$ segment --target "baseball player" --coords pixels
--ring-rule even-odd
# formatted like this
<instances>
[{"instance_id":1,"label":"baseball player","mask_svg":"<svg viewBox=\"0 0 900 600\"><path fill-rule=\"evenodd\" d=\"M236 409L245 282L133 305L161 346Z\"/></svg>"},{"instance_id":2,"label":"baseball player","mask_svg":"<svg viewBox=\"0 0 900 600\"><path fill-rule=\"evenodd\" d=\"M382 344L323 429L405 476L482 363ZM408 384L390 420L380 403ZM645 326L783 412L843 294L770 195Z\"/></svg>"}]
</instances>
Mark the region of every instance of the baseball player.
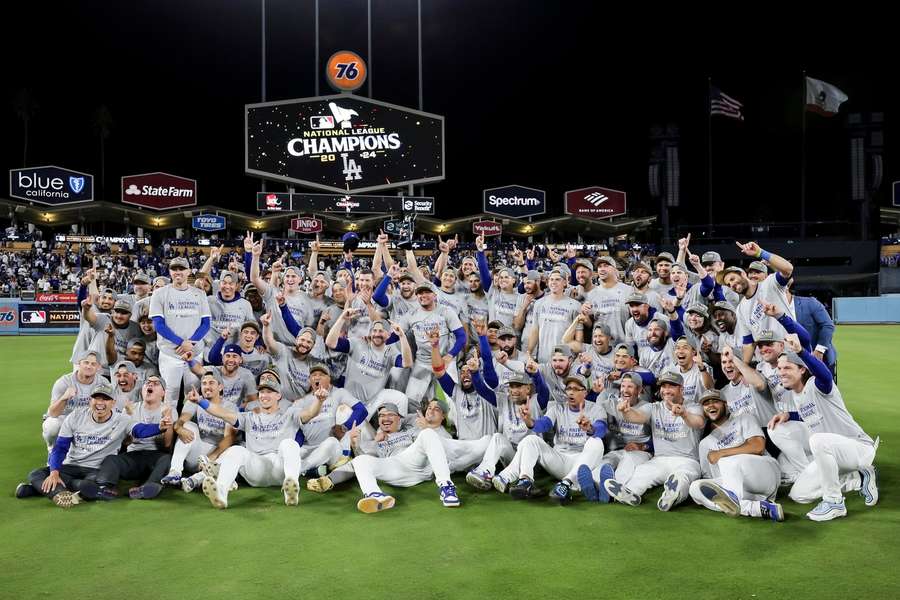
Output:
<instances>
[{"instance_id":1,"label":"baseball player","mask_svg":"<svg viewBox=\"0 0 900 600\"><path fill-rule=\"evenodd\" d=\"M211 326L205 338L205 344L208 349L212 347L223 332L226 330L232 335L225 343L232 343L238 341L235 334L239 333L239 328L242 323L255 320L253 309L249 302L240 295L238 275L230 271L222 271L218 283L218 292L208 298L211 320Z\"/></svg>"},{"instance_id":2,"label":"baseball player","mask_svg":"<svg viewBox=\"0 0 900 600\"><path fill-rule=\"evenodd\" d=\"M34 470L29 475L27 483L20 483L16 490L16 498L23 498L36 495L48 496L58 507L67 508L79 504L81 500L110 499L116 495L109 490L102 488L96 482L98 470L105 457L117 453L125 437L131 435L134 439L159 435L162 430L171 426L171 420L164 419L158 424L144 424L126 413L117 413L114 409L113 389L107 384L96 386L90 397L89 405L77 409L68 416L63 423L49 457L48 466Z\"/></svg>"},{"instance_id":3,"label":"baseball player","mask_svg":"<svg viewBox=\"0 0 900 600\"><path fill-rule=\"evenodd\" d=\"M129 361L120 361L111 370L111 376L114 382L114 398L116 402L115 411L120 412L125 411L133 415L133 406L140 400L141 390L143 383L147 379L140 375L134 364Z\"/></svg>"},{"instance_id":4,"label":"baseball player","mask_svg":"<svg viewBox=\"0 0 900 600\"><path fill-rule=\"evenodd\" d=\"M161 478L169 471L171 456L169 452L172 446L174 434L171 424L173 408L162 403L165 395L162 379L157 376L152 376L142 385L140 401L133 406L132 415L139 423L150 424L165 422L170 424L157 435L135 438L126 448L126 453L113 454L105 457L100 465L96 479L99 486L114 489L120 479L143 481L143 483L128 490L131 499L152 499L159 495L162 489Z\"/></svg>"},{"instance_id":5,"label":"baseball player","mask_svg":"<svg viewBox=\"0 0 900 600\"><path fill-rule=\"evenodd\" d=\"M539 300L545 297L545 293L541 285L542 277L540 272L532 269L527 271L522 283L522 289L523 293L519 295L514 316L513 329L519 333L520 341L519 345L522 350L526 350L534 325L534 308Z\"/></svg>"},{"instance_id":6,"label":"baseball player","mask_svg":"<svg viewBox=\"0 0 900 600\"><path fill-rule=\"evenodd\" d=\"M258 377L270 364L270 356L261 345L261 330L259 324L254 320L245 322L240 325L237 345L240 349L241 365L252 373L254 377ZM215 341L208 354L208 363L217 366L221 366L223 362L223 350L231 336L231 329L225 329Z\"/></svg>"},{"instance_id":7,"label":"baseball player","mask_svg":"<svg viewBox=\"0 0 900 600\"><path fill-rule=\"evenodd\" d=\"M729 346L725 346L722 351L722 359L721 364L723 373L729 383L719 390L722 397L726 401L729 414L736 417L746 414L754 418L758 426L765 429L771 419L776 413L768 383L758 371L743 363L741 359L734 355L734 350Z\"/></svg>"},{"instance_id":8,"label":"baseball player","mask_svg":"<svg viewBox=\"0 0 900 600\"><path fill-rule=\"evenodd\" d=\"M446 507L459 507L460 501L450 476L450 468L444 448L436 430L431 428L417 429L401 428L401 418L398 408L391 403L385 403L378 411L379 428L374 440L367 442L355 437L354 446L359 452L352 462L341 469L351 466L363 494L356 507L365 514L378 512L394 507L395 499L391 496L384 494L378 485L379 480L396 487L410 487L434 477L439 489L441 502Z\"/></svg>"},{"instance_id":9,"label":"baseball player","mask_svg":"<svg viewBox=\"0 0 900 600\"><path fill-rule=\"evenodd\" d=\"M299 500L301 463L300 447L295 438L300 426L318 414L322 402L328 394L325 390L319 390L312 396L318 401L304 410L297 403L284 410L280 407L281 389L277 382L267 380L258 384L260 411L236 413L220 405L215 405L204 399L198 401L195 395L188 398L213 416L223 419L226 423L245 433L245 446L230 446L218 458L219 469L215 477L211 471L207 471L201 487L214 507L223 509L228 507L228 494L239 473L252 487L265 487L281 485L286 506L296 506Z\"/></svg>"},{"instance_id":10,"label":"baseball player","mask_svg":"<svg viewBox=\"0 0 900 600\"><path fill-rule=\"evenodd\" d=\"M241 347L236 344L230 344L224 347L223 363L219 370L221 374L224 386L222 394L224 401L232 403L239 408L244 407L257 400L256 379L252 372L242 366L243 354Z\"/></svg>"},{"instance_id":11,"label":"baseball player","mask_svg":"<svg viewBox=\"0 0 900 600\"><path fill-rule=\"evenodd\" d=\"M509 468L510 475L515 475L518 479L509 489L510 495L518 500L538 496L534 483L534 465L539 464L549 473L560 480L549 495L563 506L572 500L572 489L579 491L576 475L578 467L583 464L592 469L598 467L604 453L603 438L608 430L605 409L592 402L585 402L589 387L584 378L574 375L565 377L567 404L551 403L543 417L532 419L527 408L522 411L526 425L540 435L554 430L554 443L552 447L539 435L527 437L520 442Z\"/></svg>"},{"instance_id":12,"label":"baseball player","mask_svg":"<svg viewBox=\"0 0 900 600\"><path fill-rule=\"evenodd\" d=\"M202 357L204 348L204 337L209 329L211 317L207 297L200 289L188 285L189 262L184 257L175 257L169 261L169 270L172 277L172 283L155 291L151 297L149 313L158 336L157 343L159 350L159 370L165 384L166 403L174 408L177 404L180 389L182 382L188 387L196 382L196 376L191 373L189 361Z\"/></svg>"},{"instance_id":13,"label":"baseball player","mask_svg":"<svg viewBox=\"0 0 900 600\"><path fill-rule=\"evenodd\" d=\"M712 319L719 332L717 342L716 353L721 354L726 346L733 348L740 348L742 344L742 340L737 337L736 329L737 323L735 306L726 301L717 301L712 308Z\"/></svg>"},{"instance_id":14,"label":"baseball player","mask_svg":"<svg viewBox=\"0 0 900 600\"><path fill-rule=\"evenodd\" d=\"M534 321L528 343L528 354L537 357L538 362L549 362L554 352L554 347L558 344L566 330L577 314L589 311L589 306L580 304L565 294L566 284L566 279L559 269L555 269L549 274L548 283L550 293L546 295L534 306Z\"/></svg>"},{"instance_id":15,"label":"baseball player","mask_svg":"<svg viewBox=\"0 0 900 600\"><path fill-rule=\"evenodd\" d=\"M248 235L244 242L245 250L251 253L251 269L250 276L251 282L257 289L263 300L264 307L272 316L272 334L275 339L284 344L295 344L295 336L291 335L283 320L276 296L279 291L273 284L264 280L260 275L260 259L263 249L263 241L252 241L252 236ZM277 260L270 266L273 273L273 279L277 279L279 273L283 270L283 287L281 291L288 309L298 324L305 324L312 321L313 311L306 294L300 289L300 285L303 280L303 273L298 267L294 266L283 267L282 260Z\"/></svg>"},{"instance_id":16,"label":"baseball player","mask_svg":"<svg viewBox=\"0 0 900 600\"><path fill-rule=\"evenodd\" d=\"M200 487L205 477L202 467L214 464L221 453L235 443L236 437L234 428L222 419L211 414L198 404L200 399L196 389L192 388L188 393L181 414L174 427L176 438L169 471L160 481L164 485L181 486L184 491L189 493ZM200 380L200 393L203 399L213 405L219 406L231 412L237 412L237 406L224 400L222 394L224 387L222 376L218 370L207 368ZM189 477L182 477L185 467L195 473Z\"/></svg>"},{"instance_id":17,"label":"baseball player","mask_svg":"<svg viewBox=\"0 0 900 600\"><path fill-rule=\"evenodd\" d=\"M506 326L512 326L519 298L519 294L516 288L516 275L513 270L505 267L498 270L496 283L493 280L490 267L485 254L486 247L484 237L480 235L475 238L476 250L476 258L482 286L487 296L489 313L488 321L499 321Z\"/></svg>"},{"instance_id":18,"label":"baseball player","mask_svg":"<svg viewBox=\"0 0 900 600\"><path fill-rule=\"evenodd\" d=\"M273 322L272 313L261 316L263 328L263 338L277 368L280 373L284 375L286 382L283 392L284 396L287 400L292 401L305 395L309 390L309 368L312 364L324 361L327 357L327 350L321 339L312 328L306 327L301 330L290 347L276 340L273 331ZM284 323L283 314L279 322Z\"/></svg>"},{"instance_id":19,"label":"baseball player","mask_svg":"<svg viewBox=\"0 0 900 600\"><path fill-rule=\"evenodd\" d=\"M813 521L827 521L847 515L842 492L858 490L868 507L878 502L877 473L873 463L878 445L855 421L846 408L839 390L828 367L808 350L803 348L796 334L790 334L784 339L789 352L778 359L778 368L783 386L794 393L796 412L776 414L769 423L770 433L790 420L802 419L809 431L808 452L812 459L799 475L789 494L797 503L811 503L820 498L820 503L806 515ZM777 444L778 440L773 434L773 440Z\"/></svg>"},{"instance_id":20,"label":"baseball player","mask_svg":"<svg viewBox=\"0 0 900 600\"><path fill-rule=\"evenodd\" d=\"M139 325L131 320L132 307L127 301L119 299L115 302L112 312L108 314L98 312L94 309L90 297L82 302L82 317L94 329L94 335L90 344L90 348L98 351L102 368L106 369L117 361L125 358L128 341L141 334ZM114 335L115 351L116 355L114 360L108 361L106 348L110 327Z\"/></svg>"},{"instance_id":21,"label":"baseball player","mask_svg":"<svg viewBox=\"0 0 900 600\"><path fill-rule=\"evenodd\" d=\"M68 372L58 378L51 389L49 405L42 422L42 434L49 451L53 448L61 426L66 417L74 411L88 406L91 396L97 387L110 385L109 380L97 373L100 367L99 352L87 350L77 356L77 365L74 372Z\"/></svg>"},{"instance_id":22,"label":"baseball player","mask_svg":"<svg viewBox=\"0 0 900 600\"><path fill-rule=\"evenodd\" d=\"M699 404L699 398L705 390L714 388L715 383L712 376L712 370L710 366L704 363L697 349L693 344L692 340L683 335L675 340L674 351L675 363L669 366L667 370L678 372L683 377L683 396L686 404Z\"/></svg>"},{"instance_id":23,"label":"baseball player","mask_svg":"<svg viewBox=\"0 0 900 600\"><path fill-rule=\"evenodd\" d=\"M510 480L514 482L517 475L512 469L495 475L498 462L502 460L506 465L510 465L519 444L525 437L537 434L526 424L525 415L533 419L540 418L548 405L550 397L549 391L537 367L537 363L529 361L526 373L516 373L508 380L505 391L482 390L478 388L488 402L496 403L498 419L498 431L492 435L480 463L469 472L466 477L467 482L477 489L488 490L493 486L501 493L507 493ZM485 362L485 379L489 378L487 371L492 367Z\"/></svg>"},{"instance_id":24,"label":"baseball player","mask_svg":"<svg viewBox=\"0 0 900 600\"><path fill-rule=\"evenodd\" d=\"M671 253L665 252L657 254L655 266L657 277L651 280L649 287L651 291L655 292L662 297L664 295L669 293L667 292L675 286L671 279L671 268L675 260Z\"/></svg>"},{"instance_id":25,"label":"baseball player","mask_svg":"<svg viewBox=\"0 0 900 600\"><path fill-rule=\"evenodd\" d=\"M668 511L688 497L690 483L700 477L700 465L698 459L698 446L700 437L706 422L700 405L685 405L682 393L683 380L680 374L667 370L659 379L661 402L652 403L636 409L623 400L617 407L626 420L633 423L650 423L651 427L654 455L652 459L636 467L629 481L607 480L604 487L611 496L620 502L634 506L639 505L643 494L652 487L663 484L663 492L657 503L659 510Z\"/></svg>"},{"instance_id":26,"label":"baseball player","mask_svg":"<svg viewBox=\"0 0 900 600\"><path fill-rule=\"evenodd\" d=\"M701 397L700 401L705 415L710 421L710 433L698 444L702 478L692 482L689 489L692 499L698 504L712 510L722 512L729 516L745 516L769 519L773 521L784 521L783 507L774 502L780 479L780 471L777 461L765 453L765 438L755 419L750 414L732 415L727 408L727 404L718 391L709 389Z\"/></svg>"},{"instance_id":27,"label":"baseball player","mask_svg":"<svg viewBox=\"0 0 900 600\"><path fill-rule=\"evenodd\" d=\"M628 313L624 301L632 292L631 287L619 281L618 265L612 256L602 256L596 260L596 266L599 284L586 295L585 302L591 305L593 324L604 323L609 327L614 342L625 341L624 324L628 317Z\"/></svg>"},{"instance_id":28,"label":"baseball player","mask_svg":"<svg viewBox=\"0 0 900 600\"><path fill-rule=\"evenodd\" d=\"M645 262L641 261L634 264L631 268L631 273L632 293L645 295L648 300L648 304L656 309L660 309L660 295L651 288L651 281L653 273L651 267Z\"/></svg>"},{"instance_id":29,"label":"baseball player","mask_svg":"<svg viewBox=\"0 0 900 600\"><path fill-rule=\"evenodd\" d=\"M638 349L639 364L653 373L657 378L675 362L674 351L674 340L683 336L683 325L680 313L672 311L667 318L656 314L651 320L647 329L647 337L648 345Z\"/></svg>"},{"instance_id":30,"label":"baseball player","mask_svg":"<svg viewBox=\"0 0 900 600\"><path fill-rule=\"evenodd\" d=\"M332 351L348 355L345 387L352 397L359 399L373 415L379 404L388 401L405 407L408 401L402 392L386 388L387 382L393 368L411 369L414 363L413 351L405 334L399 324L378 320L372 322L368 336L364 339L358 338L352 339L341 337L341 333L356 309L346 308L331 326L324 343ZM400 344L387 344L391 337Z\"/></svg>"},{"instance_id":31,"label":"baseball player","mask_svg":"<svg viewBox=\"0 0 900 600\"><path fill-rule=\"evenodd\" d=\"M724 270L723 282L742 298L737 308L738 329L743 343L743 362L750 363L753 353L753 343L760 331L774 331L782 336L786 333L783 327L772 318L766 315L760 301L774 304L794 318L793 308L787 299L786 286L793 273L793 265L781 256L764 251L754 242L743 243L735 242L743 254L765 261L777 271L761 282L751 281L740 267L730 267Z\"/></svg>"},{"instance_id":32,"label":"baseball player","mask_svg":"<svg viewBox=\"0 0 900 600\"><path fill-rule=\"evenodd\" d=\"M649 403L641 397L644 385L640 374L633 372L625 372L620 379L617 393L612 386L606 389L597 402L606 411L609 430L608 438L609 448L597 470L586 464L580 465L577 472L578 482L582 492L588 501L607 503L611 500L604 483L611 478L621 482L630 480L636 467L647 462L652 458L651 429L649 423L634 423L627 420L618 404L623 403L635 410L643 409Z\"/></svg>"}]
</instances>

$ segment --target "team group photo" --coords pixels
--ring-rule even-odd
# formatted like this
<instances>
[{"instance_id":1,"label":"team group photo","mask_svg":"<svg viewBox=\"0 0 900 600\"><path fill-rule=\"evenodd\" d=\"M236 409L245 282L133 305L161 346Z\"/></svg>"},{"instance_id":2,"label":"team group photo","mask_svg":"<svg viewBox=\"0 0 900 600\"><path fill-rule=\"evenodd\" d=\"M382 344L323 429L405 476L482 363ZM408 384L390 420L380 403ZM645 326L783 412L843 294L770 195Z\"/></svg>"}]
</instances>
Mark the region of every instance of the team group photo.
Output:
<instances>
[{"instance_id":1,"label":"team group photo","mask_svg":"<svg viewBox=\"0 0 900 600\"><path fill-rule=\"evenodd\" d=\"M8 78L4 159L10 174L0 252L0 352L8 407L2 437L4 598L50 593L119 597L365 593L372 597L599 597L796 598L893 597L899 584L892 531L900 513L896 347L900 334L900 182L892 182L890 118L898 89L850 55L811 57L791 44L759 54L770 73L697 60L646 70L601 55L577 33L602 15L594 5L354 0L262 1L214 6L210 3L16 7L23 21L43 14L47 49L21 54L19 74ZM88 64L103 77L52 88L36 74ZM572 56L607 65L592 97ZM11 52L35 31L10 31ZM499 28L505 15L515 18L519 39ZM641 33L649 48L676 42Z\"/></svg>"}]
</instances>

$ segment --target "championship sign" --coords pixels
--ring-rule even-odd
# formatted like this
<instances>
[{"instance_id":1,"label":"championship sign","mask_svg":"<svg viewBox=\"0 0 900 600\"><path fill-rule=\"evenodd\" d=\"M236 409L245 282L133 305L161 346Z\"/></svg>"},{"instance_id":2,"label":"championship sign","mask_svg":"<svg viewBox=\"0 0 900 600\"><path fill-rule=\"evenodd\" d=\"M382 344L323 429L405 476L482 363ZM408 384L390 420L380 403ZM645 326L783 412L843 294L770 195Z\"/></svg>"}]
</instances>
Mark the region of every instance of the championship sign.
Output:
<instances>
[{"instance_id":1,"label":"championship sign","mask_svg":"<svg viewBox=\"0 0 900 600\"><path fill-rule=\"evenodd\" d=\"M444 179L444 119L440 116L355 96L338 95L245 105L245 173L256 176L338 193L355 193L438 181Z\"/></svg>"}]
</instances>

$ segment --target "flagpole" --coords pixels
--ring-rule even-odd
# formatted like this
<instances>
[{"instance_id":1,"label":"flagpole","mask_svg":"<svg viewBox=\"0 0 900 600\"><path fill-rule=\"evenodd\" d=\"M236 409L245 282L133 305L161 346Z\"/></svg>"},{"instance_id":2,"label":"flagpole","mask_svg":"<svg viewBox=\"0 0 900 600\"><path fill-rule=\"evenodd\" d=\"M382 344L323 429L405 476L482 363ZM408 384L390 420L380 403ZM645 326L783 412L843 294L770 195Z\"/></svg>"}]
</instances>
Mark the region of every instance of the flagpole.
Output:
<instances>
[{"instance_id":1,"label":"flagpole","mask_svg":"<svg viewBox=\"0 0 900 600\"><path fill-rule=\"evenodd\" d=\"M805 240L806 234L806 144L806 73L803 69L802 74L801 103L802 112L801 127L801 172L800 225L800 238Z\"/></svg>"},{"instance_id":2,"label":"flagpole","mask_svg":"<svg viewBox=\"0 0 900 600\"><path fill-rule=\"evenodd\" d=\"M712 164L712 139L711 128L712 124L711 113L711 75L708 80L706 109L708 120L708 157L707 168L708 190L708 232L711 237L713 230L713 193Z\"/></svg>"}]
</instances>

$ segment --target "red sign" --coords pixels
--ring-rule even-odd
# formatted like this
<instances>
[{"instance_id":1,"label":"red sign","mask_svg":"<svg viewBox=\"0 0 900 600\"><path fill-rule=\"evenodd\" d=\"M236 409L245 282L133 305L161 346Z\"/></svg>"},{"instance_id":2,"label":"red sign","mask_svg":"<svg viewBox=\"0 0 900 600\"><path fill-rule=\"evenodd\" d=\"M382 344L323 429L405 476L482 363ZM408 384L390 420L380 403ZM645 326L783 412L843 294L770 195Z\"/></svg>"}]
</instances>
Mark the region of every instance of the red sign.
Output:
<instances>
[{"instance_id":1,"label":"red sign","mask_svg":"<svg viewBox=\"0 0 900 600\"><path fill-rule=\"evenodd\" d=\"M18 320L18 312L16 306L4 305L0 305L0 328L16 328Z\"/></svg>"},{"instance_id":2,"label":"red sign","mask_svg":"<svg viewBox=\"0 0 900 600\"><path fill-rule=\"evenodd\" d=\"M160 172L150 173L122 177L121 194L122 202L156 210L164 210L197 205L197 181Z\"/></svg>"},{"instance_id":3,"label":"red sign","mask_svg":"<svg viewBox=\"0 0 900 600\"><path fill-rule=\"evenodd\" d=\"M626 193L622 191L598 187L590 187L565 192L565 213L582 218L602 219L609 218L626 214Z\"/></svg>"},{"instance_id":4,"label":"red sign","mask_svg":"<svg viewBox=\"0 0 900 600\"><path fill-rule=\"evenodd\" d=\"M501 235L502 231L502 227L501 223L487 220L475 222L472 224L474 234L485 236L494 236Z\"/></svg>"},{"instance_id":5,"label":"red sign","mask_svg":"<svg viewBox=\"0 0 900 600\"><path fill-rule=\"evenodd\" d=\"M37 293L35 297L35 302L48 303L77 303L77 293Z\"/></svg>"},{"instance_id":6,"label":"red sign","mask_svg":"<svg viewBox=\"0 0 900 600\"><path fill-rule=\"evenodd\" d=\"M311 217L300 217L291 219L290 230L295 232L308 234L309 233L317 233L323 231L323 221L317 218Z\"/></svg>"}]
</instances>

